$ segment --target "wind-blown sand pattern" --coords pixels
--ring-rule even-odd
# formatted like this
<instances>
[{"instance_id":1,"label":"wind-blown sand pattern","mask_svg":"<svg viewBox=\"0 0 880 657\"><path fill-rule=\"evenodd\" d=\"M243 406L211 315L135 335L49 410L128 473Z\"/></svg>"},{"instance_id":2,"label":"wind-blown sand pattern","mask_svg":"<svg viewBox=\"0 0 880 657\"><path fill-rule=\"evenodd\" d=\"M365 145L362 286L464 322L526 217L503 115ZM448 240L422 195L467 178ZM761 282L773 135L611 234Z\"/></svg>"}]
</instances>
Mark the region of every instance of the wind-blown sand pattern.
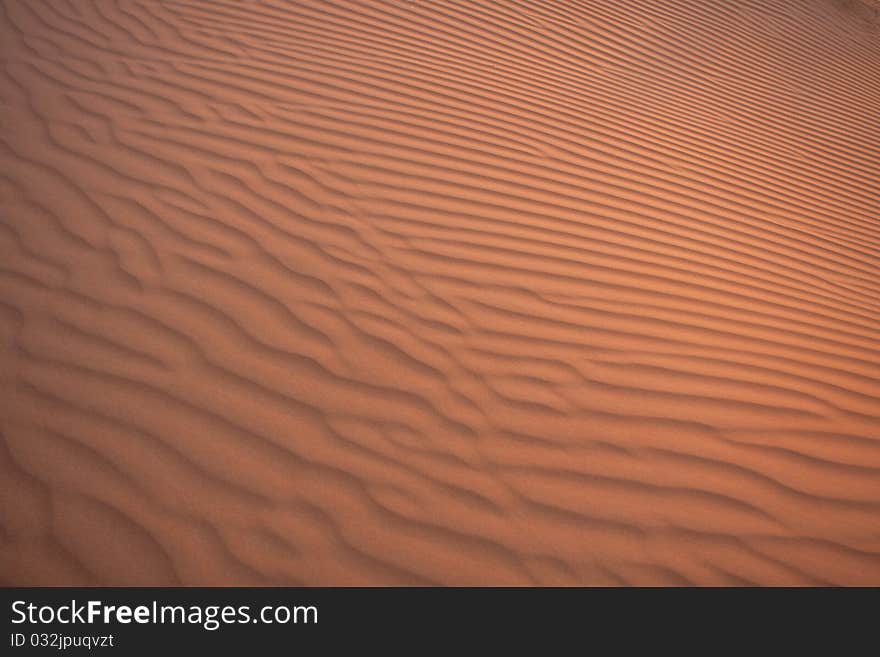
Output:
<instances>
[{"instance_id":1,"label":"wind-blown sand pattern","mask_svg":"<svg viewBox=\"0 0 880 657\"><path fill-rule=\"evenodd\" d=\"M0 131L0 432L0 580L6 584L602 585L731 584L880 584L880 24L870 4L829 0L645 1L528 0L466 1L0 0Z\"/></svg>"}]
</instances>

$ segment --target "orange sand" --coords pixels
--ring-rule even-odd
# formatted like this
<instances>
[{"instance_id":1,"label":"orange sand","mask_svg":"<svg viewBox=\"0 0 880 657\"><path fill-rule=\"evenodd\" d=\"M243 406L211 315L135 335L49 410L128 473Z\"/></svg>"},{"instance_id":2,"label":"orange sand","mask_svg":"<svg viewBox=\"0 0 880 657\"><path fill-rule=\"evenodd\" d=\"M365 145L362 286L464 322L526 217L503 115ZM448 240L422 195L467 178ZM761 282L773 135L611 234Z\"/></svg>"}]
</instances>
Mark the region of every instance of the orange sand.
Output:
<instances>
[{"instance_id":1,"label":"orange sand","mask_svg":"<svg viewBox=\"0 0 880 657\"><path fill-rule=\"evenodd\" d=\"M837 0L643 1L541 0L286 1L200 0L0 0L0 582L7 584L304 584L309 585L500 584L880 584L880 21L867 3Z\"/></svg>"}]
</instances>

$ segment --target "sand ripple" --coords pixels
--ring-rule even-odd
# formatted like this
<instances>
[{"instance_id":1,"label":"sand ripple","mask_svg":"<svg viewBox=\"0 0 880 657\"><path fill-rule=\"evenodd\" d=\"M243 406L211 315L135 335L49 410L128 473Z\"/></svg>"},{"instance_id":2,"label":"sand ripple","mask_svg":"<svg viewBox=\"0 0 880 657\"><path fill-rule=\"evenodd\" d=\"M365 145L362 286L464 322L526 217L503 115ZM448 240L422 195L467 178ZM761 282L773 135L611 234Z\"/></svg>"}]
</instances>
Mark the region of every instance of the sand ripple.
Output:
<instances>
[{"instance_id":1,"label":"sand ripple","mask_svg":"<svg viewBox=\"0 0 880 657\"><path fill-rule=\"evenodd\" d=\"M0 0L0 581L17 584L880 584L880 22L865 4L829 0L713 2L464 1Z\"/></svg>"}]
</instances>

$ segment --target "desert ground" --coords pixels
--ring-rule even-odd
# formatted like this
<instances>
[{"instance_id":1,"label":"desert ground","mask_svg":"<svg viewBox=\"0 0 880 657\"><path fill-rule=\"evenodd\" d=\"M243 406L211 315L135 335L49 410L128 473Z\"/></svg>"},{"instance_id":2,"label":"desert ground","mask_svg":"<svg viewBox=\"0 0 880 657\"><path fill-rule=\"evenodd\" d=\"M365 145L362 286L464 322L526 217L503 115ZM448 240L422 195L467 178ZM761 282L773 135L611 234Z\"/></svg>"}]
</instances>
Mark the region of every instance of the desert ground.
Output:
<instances>
[{"instance_id":1,"label":"desert ground","mask_svg":"<svg viewBox=\"0 0 880 657\"><path fill-rule=\"evenodd\" d=\"M880 23L874 3L850 0L0 0L0 584L24 585L880 585Z\"/></svg>"}]
</instances>

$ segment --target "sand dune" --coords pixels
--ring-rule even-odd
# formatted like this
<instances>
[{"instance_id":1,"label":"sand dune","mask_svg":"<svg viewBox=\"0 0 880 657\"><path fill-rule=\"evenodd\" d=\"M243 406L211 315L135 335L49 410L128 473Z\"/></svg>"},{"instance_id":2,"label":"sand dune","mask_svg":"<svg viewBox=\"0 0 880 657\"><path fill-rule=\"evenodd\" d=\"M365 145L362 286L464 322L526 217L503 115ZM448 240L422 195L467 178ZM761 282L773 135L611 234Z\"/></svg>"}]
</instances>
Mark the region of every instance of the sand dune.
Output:
<instances>
[{"instance_id":1,"label":"sand dune","mask_svg":"<svg viewBox=\"0 0 880 657\"><path fill-rule=\"evenodd\" d=\"M0 581L7 584L593 585L880 584L880 22L871 3L824 0L685 1L471 0L236 1L230 0L0 0L0 433Z\"/></svg>"}]
</instances>

